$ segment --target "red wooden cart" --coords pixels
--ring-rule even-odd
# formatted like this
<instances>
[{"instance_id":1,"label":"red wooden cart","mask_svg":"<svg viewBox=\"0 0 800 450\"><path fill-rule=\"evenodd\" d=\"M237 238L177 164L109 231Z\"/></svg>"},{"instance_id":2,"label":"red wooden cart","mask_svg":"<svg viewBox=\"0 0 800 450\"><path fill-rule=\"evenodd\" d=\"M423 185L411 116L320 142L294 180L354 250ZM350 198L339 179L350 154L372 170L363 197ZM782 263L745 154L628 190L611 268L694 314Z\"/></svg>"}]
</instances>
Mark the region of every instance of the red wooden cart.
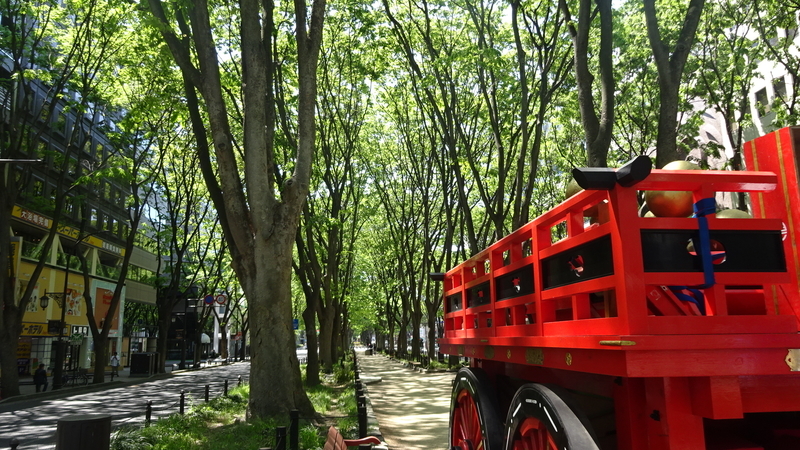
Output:
<instances>
[{"instance_id":1,"label":"red wooden cart","mask_svg":"<svg viewBox=\"0 0 800 450\"><path fill-rule=\"evenodd\" d=\"M800 310L798 246L794 235L800 225L800 198L794 149L800 129L785 129L747 145L747 166L763 172L653 170L645 179L628 187L619 185L607 190L584 190L446 273L444 277L444 336L439 342L442 353L470 357L470 367L461 369L454 380L451 409L450 445L465 450L529 449L678 450L800 450ZM692 218L639 217L640 191L690 191L700 211ZM756 218L716 218L713 199L720 192L748 192Z\"/></svg>"}]
</instances>

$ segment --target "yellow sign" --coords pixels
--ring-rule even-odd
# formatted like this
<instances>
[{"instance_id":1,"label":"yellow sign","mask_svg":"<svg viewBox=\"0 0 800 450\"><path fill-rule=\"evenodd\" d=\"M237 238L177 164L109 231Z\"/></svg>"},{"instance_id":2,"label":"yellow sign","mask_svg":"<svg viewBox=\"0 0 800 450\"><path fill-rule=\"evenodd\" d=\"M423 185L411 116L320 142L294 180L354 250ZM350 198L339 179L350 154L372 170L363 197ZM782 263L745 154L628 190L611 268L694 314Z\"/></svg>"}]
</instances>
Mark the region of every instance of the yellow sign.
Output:
<instances>
[{"instance_id":1,"label":"yellow sign","mask_svg":"<svg viewBox=\"0 0 800 450\"><path fill-rule=\"evenodd\" d=\"M21 336L51 336L48 332L48 327L46 323L29 323L23 322Z\"/></svg>"},{"instance_id":2,"label":"yellow sign","mask_svg":"<svg viewBox=\"0 0 800 450\"><path fill-rule=\"evenodd\" d=\"M13 216L46 229L50 229L52 225L51 219L38 213L21 208L15 205L11 215ZM96 247L104 249L104 250L124 256L124 249L114 244L90 235L83 238L82 241ZM57 232L62 235L67 236L73 239L78 239L80 236L79 230L66 225L57 225Z\"/></svg>"}]
</instances>

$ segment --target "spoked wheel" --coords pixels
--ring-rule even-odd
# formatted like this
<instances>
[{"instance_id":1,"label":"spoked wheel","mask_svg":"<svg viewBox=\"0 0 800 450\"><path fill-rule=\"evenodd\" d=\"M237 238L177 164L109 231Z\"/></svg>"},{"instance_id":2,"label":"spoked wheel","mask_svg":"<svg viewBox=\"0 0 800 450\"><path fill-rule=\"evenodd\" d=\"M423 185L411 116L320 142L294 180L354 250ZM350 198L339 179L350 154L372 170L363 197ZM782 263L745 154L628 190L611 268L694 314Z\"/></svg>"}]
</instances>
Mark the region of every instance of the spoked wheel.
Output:
<instances>
[{"instance_id":1,"label":"spoked wheel","mask_svg":"<svg viewBox=\"0 0 800 450\"><path fill-rule=\"evenodd\" d=\"M450 424L450 448L458 447L462 450L500 450L502 446L502 424L499 418L495 395L487 376L480 368L461 368L454 379L451 401Z\"/></svg>"},{"instance_id":2,"label":"spoked wheel","mask_svg":"<svg viewBox=\"0 0 800 450\"><path fill-rule=\"evenodd\" d=\"M534 383L522 386L517 392L511 404L506 421L506 435L505 450L599 450L587 421L579 418L580 413L572 410L566 400L567 393L557 388Z\"/></svg>"}]
</instances>

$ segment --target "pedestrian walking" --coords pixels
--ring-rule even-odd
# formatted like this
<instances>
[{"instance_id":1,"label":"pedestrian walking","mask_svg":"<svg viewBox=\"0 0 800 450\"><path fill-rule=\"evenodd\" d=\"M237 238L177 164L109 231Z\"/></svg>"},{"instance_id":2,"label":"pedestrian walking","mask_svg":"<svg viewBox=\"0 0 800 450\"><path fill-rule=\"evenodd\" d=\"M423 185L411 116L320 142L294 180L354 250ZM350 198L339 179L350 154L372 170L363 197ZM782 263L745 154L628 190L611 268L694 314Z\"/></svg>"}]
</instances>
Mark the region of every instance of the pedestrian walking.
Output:
<instances>
[{"instance_id":1,"label":"pedestrian walking","mask_svg":"<svg viewBox=\"0 0 800 450\"><path fill-rule=\"evenodd\" d=\"M36 392L45 392L48 385L47 372L45 368L45 364L39 364L38 369L34 373L33 379L36 387Z\"/></svg>"},{"instance_id":2,"label":"pedestrian walking","mask_svg":"<svg viewBox=\"0 0 800 450\"><path fill-rule=\"evenodd\" d=\"M111 369L111 373L112 381L114 376L118 376L118 368L120 364L120 361L118 355L117 357L117 352L113 352L113 354L110 361Z\"/></svg>"}]
</instances>

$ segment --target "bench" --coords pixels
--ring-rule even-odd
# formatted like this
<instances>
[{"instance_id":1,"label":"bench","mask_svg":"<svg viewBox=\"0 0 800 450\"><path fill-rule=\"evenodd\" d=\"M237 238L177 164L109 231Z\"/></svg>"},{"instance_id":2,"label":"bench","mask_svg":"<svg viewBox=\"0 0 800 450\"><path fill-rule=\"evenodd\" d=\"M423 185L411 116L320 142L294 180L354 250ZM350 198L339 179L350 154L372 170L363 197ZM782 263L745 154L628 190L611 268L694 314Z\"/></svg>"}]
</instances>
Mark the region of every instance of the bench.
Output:
<instances>
[{"instance_id":1,"label":"bench","mask_svg":"<svg viewBox=\"0 0 800 450\"><path fill-rule=\"evenodd\" d=\"M325 444L323 450L345 450L349 447L356 447L367 444L378 445L381 443L379 439L373 436L352 440L345 440L338 430L332 426L329 429Z\"/></svg>"}]
</instances>

